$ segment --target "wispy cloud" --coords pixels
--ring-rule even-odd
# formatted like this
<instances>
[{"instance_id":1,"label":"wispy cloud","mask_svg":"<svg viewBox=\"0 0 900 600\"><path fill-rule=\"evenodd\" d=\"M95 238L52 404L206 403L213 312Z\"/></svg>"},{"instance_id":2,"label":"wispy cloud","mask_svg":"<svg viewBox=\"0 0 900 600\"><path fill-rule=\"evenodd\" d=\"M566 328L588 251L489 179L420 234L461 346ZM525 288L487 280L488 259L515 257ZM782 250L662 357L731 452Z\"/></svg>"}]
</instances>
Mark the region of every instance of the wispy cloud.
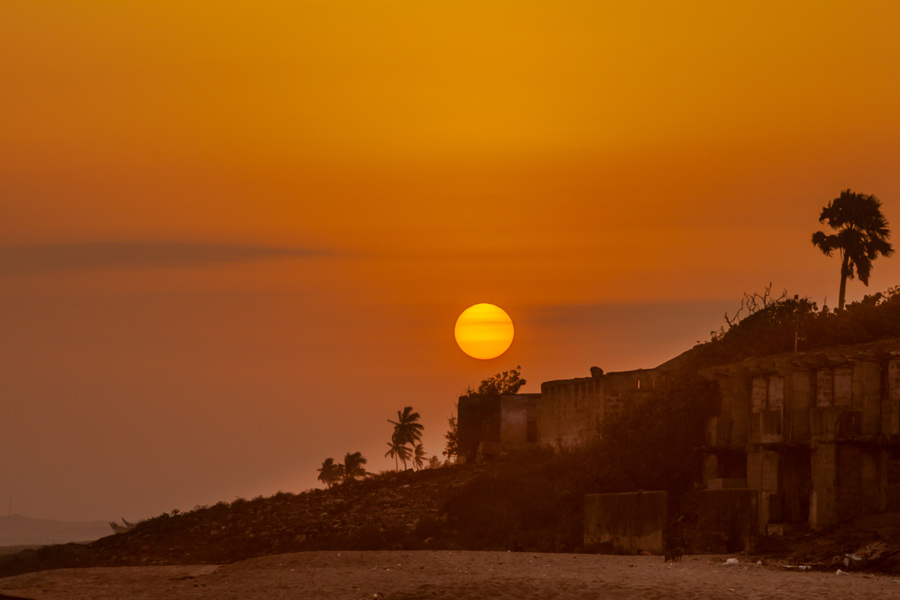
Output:
<instances>
[{"instance_id":1,"label":"wispy cloud","mask_svg":"<svg viewBox=\"0 0 900 600\"><path fill-rule=\"evenodd\" d=\"M0 274L21 274L57 271L105 269L192 268L213 266L230 263L275 259L324 257L332 254L321 249L235 244L174 241L101 241L93 242L51 243L34 245L0 246Z\"/></svg>"}]
</instances>

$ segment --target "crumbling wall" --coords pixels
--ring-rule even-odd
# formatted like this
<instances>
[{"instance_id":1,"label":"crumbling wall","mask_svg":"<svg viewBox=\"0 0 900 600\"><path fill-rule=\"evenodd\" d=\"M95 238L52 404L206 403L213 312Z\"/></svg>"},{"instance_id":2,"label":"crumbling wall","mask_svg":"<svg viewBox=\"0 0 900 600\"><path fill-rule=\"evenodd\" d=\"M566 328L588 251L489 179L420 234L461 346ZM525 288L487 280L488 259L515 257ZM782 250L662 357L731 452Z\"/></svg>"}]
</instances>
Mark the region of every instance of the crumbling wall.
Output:
<instances>
[{"instance_id":1,"label":"crumbling wall","mask_svg":"<svg viewBox=\"0 0 900 600\"><path fill-rule=\"evenodd\" d=\"M822 443L815 446L811 453L811 479L812 489L810 503L810 512L809 525L816 529L827 527L837 523L836 490L835 486L837 465L836 460L837 447L833 444Z\"/></svg>"},{"instance_id":2,"label":"crumbling wall","mask_svg":"<svg viewBox=\"0 0 900 600\"><path fill-rule=\"evenodd\" d=\"M471 395L459 397L457 413L458 450L460 458L468 462L475 462L479 447L487 443L500 443L500 398L496 396Z\"/></svg>"},{"instance_id":3,"label":"crumbling wall","mask_svg":"<svg viewBox=\"0 0 900 600\"><path fill-rule=\"evenodd\" d=\"M683 546L687 552L695 554L723 553L744 551L751 552L755 550L759 537L759 502L757 489L723 489L721 490L705 490L690 492L682 496L680 504L682 519L679 524Z\"/></svg>"},{"instance_id":4,"label":"crumbling wall","mask_svg":"<svg viewBox=\"0 0 900 600\"><path fill-rule=\"evenodd\" d=\"M784 436L785 442L796 443L809 442L811 433L810 424L810 411L816 403L815 394L815 373L811 371L795 370L786 374L785 381Z\"/></svg>"},{"instance_id":5,"label":"crumbling wall","mask_svg":"<svg viewBox=\"0 0 900 600\"><path fill-rule=\"evenodd\" d=\"M736 456L745 455L747 466L747 486L759 491L759 532L777 533L780 526L808 524L815 528L827 527L867 513L900 507L900 459L892 458L900 444L900 338L852 346L840 346L808 352L754 358L708 369L704 374L718 383L722 398L718 415L708 423L703 476L708 488L721 487L735 472ZM734 408L747 405L747 438L736 435L742 426L742 416Z\"/></svg>"},{"instance_id":6,"label":"crumbling wall","mask_svg":"<svg viewBox=\"0 0 900 600\"><path fill-rule=\"evenodd\" d=\"M882 417L881 424L882 429L881 433L885 435L896 435L900 434L900 360L890 360L888 364L887 373L887 381L888 393L883 395Z\"/></svg>"},{"instance_id":7,"label":"crumbling wall","mask_svg":"<svg viewBox=\"0 0 900 600\"><path fill-rule=\"evenodd\" d=\"M512 394L500 396L476 395L459 397L458 412L458 433L459 455L468 461L499 456L505 451L526 449L538 446L537 423L540 406L540 394Z\"/></svg>"},{"instance_id":8,"label":"crumbling wall","mask_svg":"<svg viewBox=\"0 0 900 600\"><path fill-rule=\"evenodd\" d=\"M541 385L541 409L538 424L540 445L563 446L572 446L584 443L599 434L599 425L604 415L604 378L598 377L546 382Z\"/></svg>"},{"instance_id":9,"label":"crumbling wall","mask_svg":"<svg viewBox=\"0 0 900 600\"><path fill-rule=\"evenodd\" d=\"M584 543L586 547L592 547L609 553L624 554L633 554L644 552L659 554L664 552L666 544L666 530L668 515L668 494L664 492L638 492L636 493L604 494L589 494L585 496L584 515Z\"/></svg>"},{"instance_id":10,"label":"crumbling wall","mask_svg":"<svg viewBox=\"0 0 900 600\"><path fill-rule=\"evenodd\" d=\"M540 394L502 395L500 405L500 419L499 440L503 446L501 451L523 449L537 445L537 422L540 406Z\"/></svg>"},{"instance_id":11,"label":"crumbling wall","mask_svg":"<svg viewBox=\"0 0 900 600\"><path fill-rule=\"evenodd\" d=\"M852 391L853 397L856 401L861 412L861 434L867 436L878 436L881 432L882 406L881 365L875 362L856 361L853 368Z\"/></svg>"},{"instance_id":12,"label":"crumbling wall","mask_svg":"<svg viewBox=\"0 0 900 600\"><path fill-rule=\"evenodd\" d=\"M749 382L746 378L728 377L720 381L720 392L721 402L718 413L712 426L714 433L708 441L709 445L718 446L742 445L748 443L750 412L750 405L751 391Z\"/></svg>"},{"instance_id":13,"label":"crumbling wall","mask_svg":"<svg viewBox=\"0 0 900 600\"><path fill-rule=\"evenodd\" d=\"M779 490L779 458L776 452L759 449L747 453L747 483L748 487L759 491L757 512L758 516L757 530L767 534L768 523L772 522L781 523L783 517L779 514L772 514L773 509L778 510L780 506L778 494ZM771 503L770 498L774 495L775 500Z\"/></svg>"},{"instance_id":14,"label":"crumbling wall","mask_svg":"<svg viewBox=\"0 0 900 600\"><path fill-rule=\"evenodd\" d=\"M609 414L647 394L654 388L658 374L653 370L639 370L604 374L598 369L592 377L544 382L541 387L541 407L538 425L540 444L559 447L581 445L600 434L600 425Z\"/></svg>"}]
</instances>

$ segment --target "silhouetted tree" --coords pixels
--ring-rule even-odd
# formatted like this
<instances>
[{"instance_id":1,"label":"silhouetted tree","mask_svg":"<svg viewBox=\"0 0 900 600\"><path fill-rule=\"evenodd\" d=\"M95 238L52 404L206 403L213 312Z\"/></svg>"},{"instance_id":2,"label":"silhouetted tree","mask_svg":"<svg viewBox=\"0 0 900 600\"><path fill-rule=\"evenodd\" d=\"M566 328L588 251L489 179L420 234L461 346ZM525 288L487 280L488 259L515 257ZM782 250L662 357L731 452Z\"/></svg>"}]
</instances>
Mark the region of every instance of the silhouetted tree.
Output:
<instances>
[{"instance_id":1,"label":"silhouetted tree","mask_svg":"<svg viewBox=\"0 0 900 600\"><path fill-rule=\"evenodd\" d=\"M404 469L406 469L406 464L412 454L414 446L420 443L423 426L418 421L420 417L419 413L413 411L412 406L406 406L402 411L398 411L398 421L388 420L388 422L394 425L391 441L388 445L391 447L386 456L390 455L404 463Z\"/></svg>"},{"instance_id":2,"label":"silhouetted tree","mask_svg":"<svg viewBox=\"0 0 900 600\"><path fill-rule=\"evenodd\" d=\"M388 443L389 449L385 454L386 457L391 457L395 458L395 468L399 471L398 459L404 463L404 469L406 469L406 464L410 457L411 453L410 448L400 441L396 433L392 438L391 442Z\"/></svg>"},{"instance_id":3,"label":"silhouetted tree","mask_svg":"<svg viewBox=\"0 0 900 600\"><path fill-rule=\"evenodd\" d=\"M394 431L392 437L397 439L402 444L408 444L413 446L421 441L421 435L424 428L418 421L420 417L419 413L413 411L412 406L406 406L402 412L398 411L398 421L387 420L394 425Z\"/></svg>"},{"instance_id":4,"label":"silhouetted tree","mask_svg":"<svg viewBox=\"0 0 900 600\"><path fill-rule=\"evenodd\" d=\"M319 473L317 479L325 484L328 489L343 477L343 465L336 464L333 458L329 457L323 461L321 468L317 469Z\"/></svg>"},{"instance_id":5,"label":"silhouetted tree","mask_svg":"<svg viewBox=\"0 0 900 600\"><path fill-rule=\"evenodd\" d=\"M343 481L345 482L355 480L359 477L365 477L367 473L364 468L364 466L367 462L360 452L346 453L343 468Z\"/></svg>"},{"instance_id":6,"label":"silhouetted tree","mask_svg":"<svg viewBox=\"0 0 900 600\"><path fill-rule=\"evenodd\" d=\"M514 369L503 372L482 381L477 389L467 388L466 395L474 395L497 396L507 394L516 394L522 386L526 384L526 380L521 378L521 366L518 366Z\"/></svg>"},{"instance_id":7,"label":"silhouetted tree","mask_svg":"<svg viewBox=\"0 0 900 600\"><path fill-rule=\"evenodd\" d=\"M838 233L827 235L819 230L812 235L812 243L828 256L835 250L839 250L841 258L841 278L838 309L843 309L845 301L846 280L857 275L862 283L867 285L873 261L880 255L889 257L893 252L892 245L887 241L890 237L887 220L881 210L881 201L873 195L859 194L848 189L842 191L840 196L832 201L822 209L819 219L820 223L826 223Z\"/></svg>"},{"instance_id":8,"label":"silhouetted tree","mask_svg":"<svg viewBox=\"0 0 900 600\"><path fill-rule=\"evenodd\" d=\"M414 446L413 453L413 462L415 470L419 470L423 468L423 467L426 462L426 454L424 450L423 445L420 443Z\"/></svg>"},{"instance_id":9,"label":"silhouetted tree","mask_svg":"<svg viewBox=\"0 0 900 600\"><path fill-rule=\"evenodd\" d=\"M441 460L438 457L433 455L429 460L428 463L428 468L431 469L441 468L442 464Z\"/></svg>"},{"instance_id":10,"label":"silhouetted tree","mask_svg":"<svg viewBox=\"0 0 900 600\"><path fill-rule=\"evenodd\" d=\"M448 421L449 425L449 430L445 433L446 445L443 454L449 459L458 456L458 434L457 417L451 416Z\"/></svg>"}]
</instances>

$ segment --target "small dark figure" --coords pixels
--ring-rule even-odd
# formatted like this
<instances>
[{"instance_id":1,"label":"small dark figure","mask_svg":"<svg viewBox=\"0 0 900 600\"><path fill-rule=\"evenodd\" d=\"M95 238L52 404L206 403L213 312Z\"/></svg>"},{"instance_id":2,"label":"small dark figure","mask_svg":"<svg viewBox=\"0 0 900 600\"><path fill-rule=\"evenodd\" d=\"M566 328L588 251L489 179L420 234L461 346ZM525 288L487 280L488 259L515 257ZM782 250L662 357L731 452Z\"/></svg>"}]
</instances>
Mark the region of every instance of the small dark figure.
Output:
<instances>
[{"instance_id":1,"label":"small dark figure","mask_svg":"<svg viewBox=\"0 0 900 600\"><path fill-rule=\"evenodd\" d=\"M681 562L682 556L684 551L682 547L678 547L671 549L666 549L665 554L664 562L672 561L673 562Z\"/></svg>"}]
</instances>

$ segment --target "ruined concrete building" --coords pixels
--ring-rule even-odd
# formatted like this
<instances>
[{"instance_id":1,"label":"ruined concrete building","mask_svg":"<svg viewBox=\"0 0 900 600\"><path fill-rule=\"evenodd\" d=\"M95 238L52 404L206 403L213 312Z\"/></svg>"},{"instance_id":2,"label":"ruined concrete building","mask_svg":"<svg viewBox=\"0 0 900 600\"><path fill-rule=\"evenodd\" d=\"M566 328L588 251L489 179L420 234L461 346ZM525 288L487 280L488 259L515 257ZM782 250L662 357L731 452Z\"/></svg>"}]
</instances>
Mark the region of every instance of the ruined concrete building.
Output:
<instances>
[{"instance_id":1,"label":"ruined concrete building","mask_svg":"<svg viewBox=\"0 0 900 600\"><path fill-rule=\"evenodd\" d=\"M498 396L473 395L460 397L458 405L458 427L461 456L470 461L479 458L492 458L509 451L543 446L570 447L586 443L599 434L600 425L605 417L627 403L636 401L647 394L656 384L658 378L672 369L678 358L656 368L607 373L597 367L591 368L591 377L542 382L540 394L514 394Z\"/></svg>"},{"instance_id":2,"label":"ruined concrete building","mask_svg":"<svg viewBox=\"0 0 900 600\"><path fill-rule=\"evenodd\" d=\"M867 344L756 358L706 370L704 375L718 384L721 398L718 414L709 421L702 479L708 489L741 488L758 491L759 534L777 534L793 526L826 527L867 513L900 508L900 381L900 339L891 339Z\"/></svg>"}]
</instances>

